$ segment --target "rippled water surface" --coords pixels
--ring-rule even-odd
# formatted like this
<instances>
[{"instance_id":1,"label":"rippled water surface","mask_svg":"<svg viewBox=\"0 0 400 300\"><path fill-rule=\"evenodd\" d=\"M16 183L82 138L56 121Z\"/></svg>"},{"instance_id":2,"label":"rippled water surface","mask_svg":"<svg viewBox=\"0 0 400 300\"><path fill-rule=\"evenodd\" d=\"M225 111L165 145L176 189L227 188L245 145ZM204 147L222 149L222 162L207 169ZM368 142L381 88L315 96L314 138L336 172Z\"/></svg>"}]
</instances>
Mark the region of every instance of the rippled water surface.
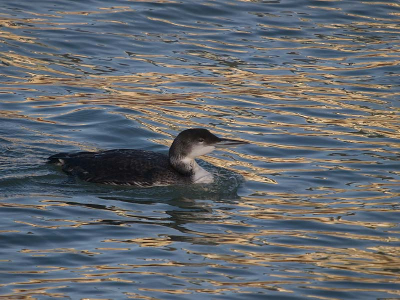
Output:
<instances>
[{"instance_id":1,"label":"rippled water surface","mask_svg":"<svg viewBox=\"0 0 400 300\"><path fill-rule=\"evenodd\" d=\"M398 1L313 1L299 0L249 1L93 1L26 1L2 0L0 4L0 148L0 299L250 299L400 299L400 207L400 125L399 110L400 88L400 5ZM244 139L252 144L233 149L216 151L202 158L204 167L218 175L217 183L205 186L140 188L112 187L71 180L56 167L45 164L46 156L63 151L134 148L166 152L175 135L189 127L205 127L219 136Z\"/></svg>"}]
</instances>

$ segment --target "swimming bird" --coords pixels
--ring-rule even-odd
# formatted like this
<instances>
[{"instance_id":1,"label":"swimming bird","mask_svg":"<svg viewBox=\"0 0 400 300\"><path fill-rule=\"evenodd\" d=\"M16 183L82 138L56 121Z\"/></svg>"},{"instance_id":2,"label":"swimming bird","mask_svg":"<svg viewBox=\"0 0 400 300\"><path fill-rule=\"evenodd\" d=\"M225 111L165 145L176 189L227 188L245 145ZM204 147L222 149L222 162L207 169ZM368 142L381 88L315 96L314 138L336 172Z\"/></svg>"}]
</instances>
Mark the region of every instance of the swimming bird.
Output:
<instances>
[{"instance_id":1,"label":"swimming bird","mask_svg":"<svg viewBox=\"0 0 400 300\"><path fill-rule=\"evenodd\" d=\"M223 148L246 144L249 142L232 139L221 138L216 136L206 129L198 128L183 130L174 140L169 150L169 155L151 151L131 149L119 149L94 152L60 153L53 155L48 158L48 162L62 166L62 170L66 173L77 177L88 182L117 185L146 186L154 186L183 184L212 183L214 180L213 175L208 172L198 165L195 158L211 152L217 148Z\"/></svg>"}]
</instances>

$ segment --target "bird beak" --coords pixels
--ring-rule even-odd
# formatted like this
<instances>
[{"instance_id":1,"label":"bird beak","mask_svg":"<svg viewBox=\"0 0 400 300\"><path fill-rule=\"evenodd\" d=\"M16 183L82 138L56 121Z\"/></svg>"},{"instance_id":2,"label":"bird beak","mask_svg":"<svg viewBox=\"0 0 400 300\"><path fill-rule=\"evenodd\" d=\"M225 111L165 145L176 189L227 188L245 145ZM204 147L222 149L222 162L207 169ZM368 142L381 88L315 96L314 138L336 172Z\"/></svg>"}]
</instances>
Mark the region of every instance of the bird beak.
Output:
<instances>
[{"instance_id":1,"label":"bird beak","mask_svg":"<svg viewBox=\"0 0 400 300\"><path fill-rule=\"evenodd\" d=\"M237 146L247 144L249 144L249 142L232 139L230 139L220 138L220 139L214 146L217 148L225 148Z\"/></svg>"}]
</instances>

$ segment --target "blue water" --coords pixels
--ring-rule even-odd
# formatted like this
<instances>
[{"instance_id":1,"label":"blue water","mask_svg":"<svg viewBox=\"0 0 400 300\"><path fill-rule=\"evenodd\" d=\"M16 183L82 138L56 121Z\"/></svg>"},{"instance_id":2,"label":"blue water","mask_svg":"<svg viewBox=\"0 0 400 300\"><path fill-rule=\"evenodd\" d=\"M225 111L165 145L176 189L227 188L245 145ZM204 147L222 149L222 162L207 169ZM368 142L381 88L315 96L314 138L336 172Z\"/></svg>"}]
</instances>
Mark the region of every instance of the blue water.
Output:
<instances>
[{"instance_id":1,"label":"blue water","mask_svg":"<svg viewBox=\"0 0 400 300\"><path fill-rule=\"evenodd\" d=\"M400 255L400 169L399 66L400 6L397 1L128 1L5 1L0 1L0 263L0 299L191 299L398 299L400 294L399 275ZM226 150L216 151L202 158L201 164L216 175L216 184L201 186L141 188L116 187L87 183L69 178L59 168L45 164L47 157L57 152L122 148L138 148L166 153L174 137L183 129L201 126L222 137L244 139L252 144Z\"/></svg>"}]
</instances>

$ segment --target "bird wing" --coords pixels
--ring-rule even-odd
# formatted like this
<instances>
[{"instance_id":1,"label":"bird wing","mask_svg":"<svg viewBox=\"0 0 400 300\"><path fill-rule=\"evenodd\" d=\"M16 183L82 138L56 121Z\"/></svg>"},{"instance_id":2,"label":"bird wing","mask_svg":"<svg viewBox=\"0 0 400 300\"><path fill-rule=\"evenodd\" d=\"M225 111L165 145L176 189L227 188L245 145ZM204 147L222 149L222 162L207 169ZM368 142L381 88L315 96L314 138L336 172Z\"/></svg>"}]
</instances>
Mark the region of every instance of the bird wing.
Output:
<instances>
[{"instance_id":1,"label":"bird wing","mask_svg":"<svg viewBox=\"0 0 400 300\"><path fill-rule=\"evenodd\" d=\"M161 179L160 174L171 177L176 175L169 163L168 156L159 153L141 150L125 149L97 152L80 152L72 154L61 153L57 155L53 155L49 161L57 159L63 161L63 171L69 174L77 176L83 180L91 182L114 184L137 185L145 186L152 185L157 181Z\"/></svg>"}]
</instances>

